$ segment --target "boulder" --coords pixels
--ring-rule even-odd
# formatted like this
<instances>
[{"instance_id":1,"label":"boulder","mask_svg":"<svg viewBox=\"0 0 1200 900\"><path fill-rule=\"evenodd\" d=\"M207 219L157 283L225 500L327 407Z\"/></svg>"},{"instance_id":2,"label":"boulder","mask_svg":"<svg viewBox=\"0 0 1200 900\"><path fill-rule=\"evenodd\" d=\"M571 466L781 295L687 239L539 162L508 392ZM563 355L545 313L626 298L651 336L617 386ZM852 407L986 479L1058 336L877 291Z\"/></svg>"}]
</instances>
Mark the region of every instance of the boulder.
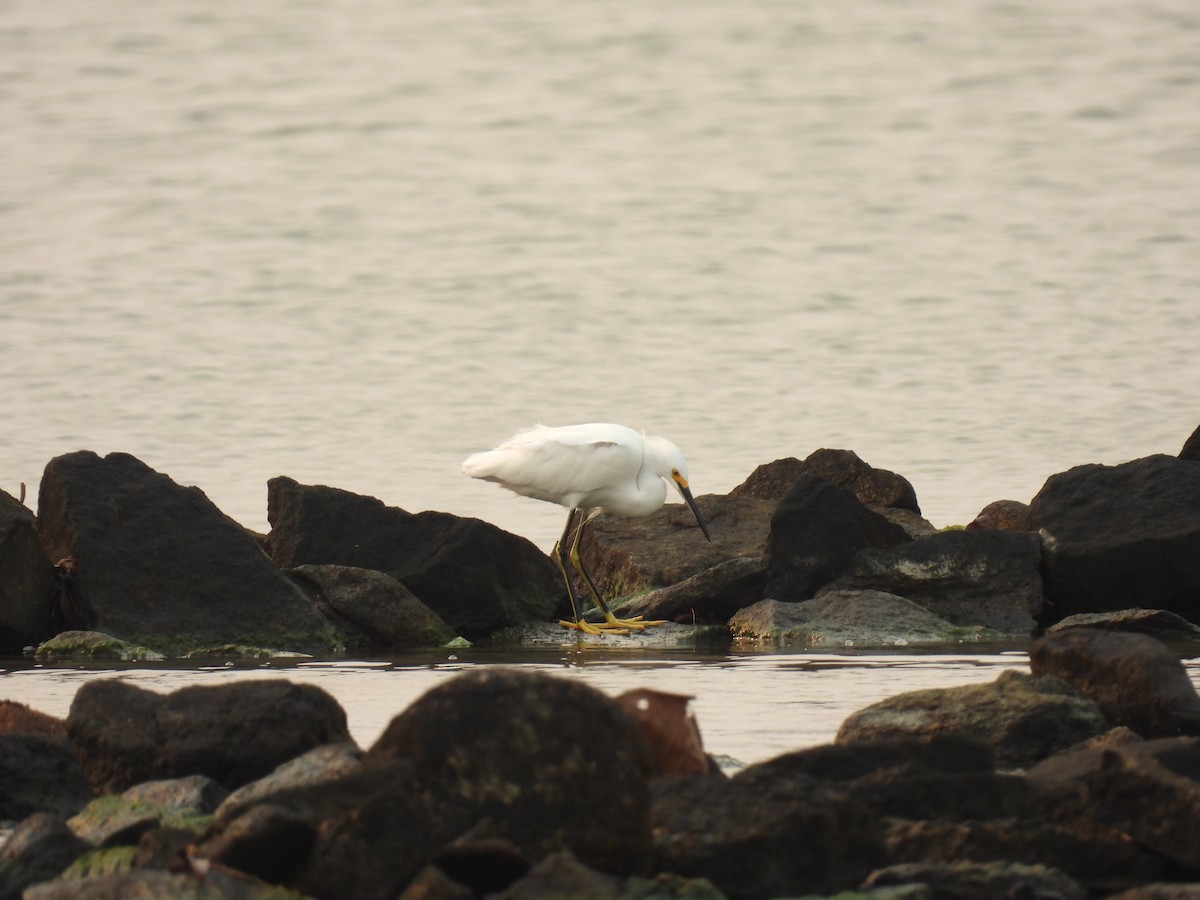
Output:
<instances>
[{"instance_id":1,"label":"boulder","mask_svg":"<svg viewBox=\"0 0 1200 900\"><path fill-rule=\"evenodd\" d=\"M1088 895L1082 886L1061 871L1046 866L1004 862L983 862L955 861L944 863L914 863L889 866L875 871L862 885L863 890L876 891L894 886L917 884L925 886L933 898L963 898L970 900L993 898L1030 898L1034 900L1087 900Z\"/></svg>"},{"instance_id":2,"label":"boulder","mask_svg":"<svg viewBox=\"0 0 1200 900\"><path fill-rule=\"evenodd\" d=\"M228 795L216 810L214 817L218 825L231 820L244 810L252 806L269 802L273 796L316 785L328 783L360 771L362 754L356 744L346 742L320 745L282 764L269 774L239 788Z\"/></svg>"},{"instance_id":3,"label":"boulder","mask_svg":"<svg viewBox=\"0 0 1200 900\"><path fill-rule=\"evenodd\" d=\"M44 812L33 814L19 823L0 848L0 896L6 900L20 898L25 889L39 882L51 881L78 857L91 848L89 844L76 836L61 817Z\"/></svg>"},{"instance_id":4,"label":"boulder","mask_svg":"<svg viewBox=\"0 0 1200 900\"><path fill-rule=\"evenodd\" d=\"M1028 637L1034 629L1043 604L1040 542L1035 534L954 530L886 548L864 548L854 555L840 575L816 591L818 596L832 591L873 590L904 596L955 626L982 626L1004 634Z\"/></svg>"},{"instance_id":5,"label":"boulder","mask_svg":"<svg viewBox=\"0 0 1200 900\"><path fill-rule=\"evenodd\" d=\"M821 594L813 599L792 603L764 600L736 613L729 621L730 631L736 639L789 646L838 647L904 646L916 644L948 644L985 639L1000 639L1002 635L976 626L967 628L955 626L908 599L880 591L868 590L840 590Z\"/></svg>"},{"instance_id":6,"label":"boulder","mask_svg":"<svg viewBox=\"0 0 1200 900\"><path fill-rule=\"evenodd\" d=\"M821 587L839 576L858 551L868 548L885 548L908 542L910 538L904 529L868 509L850 491L833 485L817 476L804 475L779 503L772 517L766 552L767 583L764 592L765 598L791 602L809 599Z\"/></svg>"},{"instance_id":7,"label":"boulder","mask_svg":"<svg viewBox=\"0 0 1200 900\"><path fill-rule=\"evenodd\" d=\"M54 738L66 738L65 721L30 708L25 704L10 700L0 700L0 734L31 734Z\"/></svg>"},{"instance_id":8,"label":"boulder","mask_svg":"<svg viewBox=\"0 0 1200 900\"><path fill-rule=\"evenodd\" d=\"M605 515L596 516L587 527L580 548L580 553L600 592L614 601L651 590L674 586L698 574L736 559L756 559L762 556L775 502L715 495L704 495L695 499L709 527L712 542L706 541L688 507L681 503L668 503L651 515L633 518ZM693 587L681 589L691 593Z\"/></svg>"},{"instance_id":9,"label":"boulder","mask_svg":"<svg viewBox=\"0 0 1200 900\"><path fill-rule=\"evenodd\" d=\"M1025 527L1040 532L1044 547L1044 570L1048 608L1042 624L1047 626L1070 615L1139 607L1162 609L1177 613L1194 622L1200 622L1200 466L1192 460L1156 455L1115 466L1082 465L1051 477L1031 503Z\"/></svg>"},{"instance_id":10,"label":"boulder","mask_svg":"<svg viewBox=\"0 0 1200 900\"><path fill-rule=\"evenodd\" d=\"M1200 817L1200 737L1184 737L1086 747L1053 757L1031 768L1026 775L1047 806L1049 820L1086 834L1111 834L1131 841L1194 873L1200 872L1200 843L1196 839L1196 825Z\"/></svg>"},{"instance_id":11,"label":"boulder","mask_svg":"<svg viewBox=\"0 0 1200 900\"><path fill-rule=\"evenodd\" d=\"M1053 675L1069 683L1081 695L1095 702L1109 723L1128 727L1145 738L1200 734L1200 697L1179 657L1158 640L1147 635L1079 628L1074 628L1045 636L1030 648L1030 664L1033 675Z\"/></svg>"},{"instance_id":12,"label":"boulder","mask_svg":"<svg viewBox=\"0 0 1200 900\"><path fill-rule=\"evenodd\" d=\"M75 833L95 847L129 846L137 843L144 834L161 827L187 830L195 837L207 827L210 816L229 792L210 778L202 775L192 775L179 778L144 782L130 788L118 795L106 795L95 799L67 822Z\"/></svg>"},{"instance_id":13,"label":"boulder","mask_svg":"<svg viewBox=\"0 0 1200 900\"><path fill-rule=\"evenodd\" d=\"M1000 500L990 503L981 510L972 521L965 526L965 530L985 530L1018 531L1024 530L1026 518L1028 513L1028 504L1013 500Z\"/></svg>"},{"instance_id":14,"label":"boulder","mask_svg":"<svg viewBox=\"0 0 1200 900\"><path fill-rule=\"evenodd\" d=\"M319 745L350 740L344 712L331 696L319 688L276 680L245 681L215 686L197 685L163 695L110 679L89 681L76 692L67 720L67 731L89 782L97 793L117 793L143 781L197 774L204 774L232 790L267 774L281 764Z\"/></svg>"},{"instance_id":15,"label":"boulder","mask_svg":"<svg viewBox=\"0 0 1200 900\"><path fill-rule=\"evenodd\" d=\"M374 570L334 565L306 565L289 569L289 574L311 589L322 611L338 631L347 649L434 647L444 645L456 636L453 630L433 611L400 582L388 575Z\"/></svg>"},{"instance_id":16,"label":"boulder","mask_svg":"<svg viewBox=\"0 0 1200 900\"><path fill-rule=\"evenodd\" d=\"M813 475L852 492L860 502L866 505L904 509L919 514L920 510L914 490L908 480L893 472L872 467L850 450L818 449L802 461L792 458L781 459L759 466L745 481L730 492L730 496L778 501L783 499L803 476Z\"/></svg>"},{"instance_id":17,"label":"boulder","mask_svg":"<svg viewBox=\"0 0 1200 900\"><path fill-rule=\"evenodd\" d=\"M220 812L210 838L196 850L201 856L280 881L310 895L392 900L418 877L444 886L470 868L496 892L543 858L567 849L589 868L619 876L641 868L649 853L649 753L638 727L612 700L581 683L514 669L498 668L469 672L430 690L395 718L365 756L361 767L340 777L272 792L259 803L244 804L229 817ZM427 872L431 865L439 866L451 879Z\"/></svg>"},{"instance_id":18,"label":"boulder","mask_svg":"<svg viewBox=\"0 0 1200 900\"><path fill-rule=\"evenodd\" d=\"M1038 678L1013 670L1003 672L992 683L906 692L861 709L843 721L836 738L838 743L915 737L951 733L982 741L992 747L998 766L1008 769L1025 767L1109 729L1096 703L1079 696L1067 683L1051 676Z\"/></svg>"},{"instance_id":19,"label":"boulder","mask_svg":"<svg viewBox=\"0 0 1200 900\"><path fill-rule=\"evenodd\" d=\"M889 821L886 845L889 865L970 863L991 864L1014 863L1025 866L1040 866L1058 870L1079 883L1094 897L1106 896L1115 891L1165 877L1169 874L1169 866L1160 856L1115 835L1087 836L1071 829L1036 820L1008 817L985 817L954 820L942 819L921 820L893 819Z\"/></svg>"},{"instance_id":20,"label":"boulder","mask_svg":"<svg viewBox=\"0 0 1200 900\"><path fill-rule=\"evenodd\" d=\"M1176 614L1160 610L1134 608L1103 613L1082 613L1064 618L1046 630L1046 634L1054 634L1071 629L1082 628L1144 634L1165 642L1189 642L1200 641L1200 627Z\"/></svg>"},{"instance_id":21,"label":"boulder","mask_svg":"<svg viewBox=\"0 0 1200 900\"><path fill-rule=\"evenodd\" d=\"M35 734L0 734L0 820L20 820L39 811L66 817L74 814L92 798L91 790L71 746L64 737Z\"/></svg>"},{"instance_id":22,"label":"boulder","mask_svg":"<svg viewBox=\"0 0 1200 900\"><path fill-rule=\"evenodd\" d=\"M1185 442L1177 458L1192 461L1200 461L1200 425L1192 433Z\"/></svg>"},{"instance_id":23,"label":"boulder","mask_svg":"<svg viewBox=\"0 0 1200 900\"><path fill-rule=\"evenodd\" d=\"M633 598L614 610L618 616L625 617L639 615L648 620L663 620L689 624L725 624L733 614L761 599L765 582L765 569L761 556L732 558L674 584Z\"/></svg>"},{"instance_id":24,"label":"boulder","mask_svg":"<svg viewBox=\"0 0 1200 900\"><path fill-rule=\"evenodd\" d=\"M655 870L709 880L732 898L797 896L811 893L832 894L855 887L883 860L883 822L860 802L833 787L801 773L788 774L749 769L730 779L699 776L667 776L653 781L653 818Z\"/></svg>"},{"instance_id":25,"label":"boulder","mask_svg":"<svg viewBox=\"0 0 1200 900\"><path fill-rule=\"evenodd\" d=\"M54 567L41 546L33 513L16 499L0 490L0 650L19 652L24 646L38 643L53 634L57 578Z\"/></svg>"},{"instance_id":26,"label":"boulder","mask_svg":"<svg viewBox=\"0 0 1200 900\"><path fill-rule=\"evenodd\" d=\"M79 659L90 660L112 660L126 662L162 661L165 655L150 648L96 631L69 630L61 632L38 646L35 652L35 658L42 662L49 661Z\"/></svg>"},{"instance_id":27,"label":"boulder","mask_svg":"<svg viewBox=\"0 0 1200 900\"><path fill-rule=\"evenodd\" d=\"M197 488L182 487L128 454L114 453L102 458L92 452L82 451L57 457L47 464L39 493L39 527L42 543L52 559L70 558L68 627L99 631L161 649L183 650L198 643L252 643L328 652L337 645L334 632L302 592L265 557L251 535L217 509Z\"/></svg>"},{"instance_id":28,"label":"boulder","mask_svg":"<svg viewBox=\"0 0 1200 900\"><path fill-rule=\"evenodd\" d=\"M556 565L530 542L483 521L432 511L412 513L372 498L325 486L302 485L287 477L276 477L268 482L268 517L272 527L267 540L273 560L283 568L311 565L335 565L380 571L396 579L446 622L453 631L472 641L502 628L550 618L565 593Z\"/></svg>"},{"instance_id":29,"label":"boulder","mask_svg":"<svg viewBox=\"0 0 1200 900\"><path fill-rule=\"evenodd\" d=\"M470 801L473 822L489 818L493 836L511 841L532 861L559 849L569 849L586 866L621 875L641 869L650 842L648 781L652 766L650 751L637 724L613 700L582 683L513 669L471 671L429 691L394 718L363 759L367 768L392 760L412 761L419 776L437 784L439 793L457 803Z\"/></svg>"}]
</instances>

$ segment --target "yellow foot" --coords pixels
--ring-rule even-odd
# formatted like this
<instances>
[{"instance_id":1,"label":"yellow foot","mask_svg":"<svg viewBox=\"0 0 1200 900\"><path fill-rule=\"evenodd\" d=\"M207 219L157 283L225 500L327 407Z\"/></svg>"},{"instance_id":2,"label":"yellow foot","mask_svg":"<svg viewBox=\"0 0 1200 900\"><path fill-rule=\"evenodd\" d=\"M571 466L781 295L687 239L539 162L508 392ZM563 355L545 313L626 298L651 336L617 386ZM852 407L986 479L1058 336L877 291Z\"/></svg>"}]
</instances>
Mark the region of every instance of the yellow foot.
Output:
<instances>
[{"instance_id":1,"label":"yellow foot","mask_svg":"<svg viewBox=\"0 0 1200 900\"><path fill-rule=\"evenodd\" d=\"M593 635L606 635L629 636L630 629L619 624L606 622L600 623L591 623L584 621L575 621L559 620L558 624L565 628L577 630L583 633Z\"/></svg>"},{"instance_id":2,"label":"yellow foot","mask_svg":"<svg viewBox=\"0 0 1200 900\"><path fill-rule=\"evenodd\" d=\"M631 631L640 631L650 627L665 624L665 620L643 620L643 616L635 616L629 619L620 619L611 615L604 622L594 623L583 621L577 621L559 620L558 624L563 627L576 630L590 635L617 635L628 636Z\"/></svg>"}]
</instances>

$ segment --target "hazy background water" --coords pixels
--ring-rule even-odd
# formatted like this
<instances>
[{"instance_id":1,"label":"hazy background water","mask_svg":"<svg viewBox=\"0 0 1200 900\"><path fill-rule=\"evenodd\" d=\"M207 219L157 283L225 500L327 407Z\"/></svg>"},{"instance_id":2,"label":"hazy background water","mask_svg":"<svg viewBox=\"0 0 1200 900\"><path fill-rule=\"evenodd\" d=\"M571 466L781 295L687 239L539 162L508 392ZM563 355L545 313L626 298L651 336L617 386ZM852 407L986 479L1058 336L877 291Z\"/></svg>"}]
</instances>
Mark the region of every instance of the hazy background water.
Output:
<instances>
[{"instance_id":1,"label":"hazy background water","mask_svg":"<svg viewBox=\"0 0 1200 900\"><path fill-rule=\"evenodd\" d=\"M374 495L393 505L480 516L549 546L562 512L461 477L458 462L524 425L612 419L672 437L687 451L697 493L728 491L762 461L839 446L908 476L935 525L964 522L993 498L1029 499L1052 472L1177 449L1200 420L1200 251L1200 8L1191 0L1151 2L955 0L568 4L536 0L200 3L181 0L0 0L0 488L35 487L50 457L81 448L128 451L182 483L196 484L242 524L265 530L265 481L278 473Z\"/></svg>"}]
</instances>

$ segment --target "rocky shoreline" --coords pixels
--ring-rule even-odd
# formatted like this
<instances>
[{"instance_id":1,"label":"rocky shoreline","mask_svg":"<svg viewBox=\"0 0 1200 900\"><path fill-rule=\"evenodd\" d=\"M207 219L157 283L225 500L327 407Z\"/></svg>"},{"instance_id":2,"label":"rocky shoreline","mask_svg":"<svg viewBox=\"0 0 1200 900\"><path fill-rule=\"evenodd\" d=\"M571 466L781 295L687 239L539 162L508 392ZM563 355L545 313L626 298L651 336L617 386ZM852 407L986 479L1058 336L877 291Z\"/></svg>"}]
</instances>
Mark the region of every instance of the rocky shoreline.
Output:
<instances>
[{"instance_id":1,"label":"rocky shoreline","mask_svg":"<svg viewBox=\"0 0 1200 900\"><path fill-rule=\"evenodd\" d=\"M624 609L676 623L628 641L717 640L804 646L908 646L1013 639L1030 643L1030 672L1007 672L990 684L900 694L848 717L833 744L792 752L726 775L707 757L685 699L648 690L613 698L568 680L496 666L456 677L401 711L371 748L354 745L338 702L319 689L278 680L194 687L163 696L108 679L80 688L64 721L0 700L0 818L14 828L0 852L0 897L431 898L869 896L879 898L1200 898L1200 700L1182 664L1200 633L1200 429L1177 457L1154 456L1117 466L1085 465L1051 477L1031 503L991 503L967 528L938 531L922 518L909 482L840 450L764 465L729 495L698 498L715 540L698 542L682 506L639 520L597 519L584 552L599 583ZM544 641L566 598L552 562L528 542L474 519L404 511L352 493L277 477L268 484L269 535L252 535L219 512L198 489L182 487L129 455L79 452L51 460L41 483L37 518L16 498L0 495L0 650L49 658L323 655L387 648Z\"/></svg>"}]
</instances>

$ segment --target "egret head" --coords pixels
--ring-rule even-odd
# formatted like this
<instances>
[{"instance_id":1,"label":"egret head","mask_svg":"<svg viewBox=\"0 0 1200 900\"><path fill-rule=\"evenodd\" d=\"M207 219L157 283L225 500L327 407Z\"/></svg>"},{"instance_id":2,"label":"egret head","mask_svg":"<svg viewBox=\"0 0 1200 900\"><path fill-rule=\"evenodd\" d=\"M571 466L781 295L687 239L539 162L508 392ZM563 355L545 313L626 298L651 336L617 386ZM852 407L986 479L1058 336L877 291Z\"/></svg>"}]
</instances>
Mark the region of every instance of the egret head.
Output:
<instances>
[{"instance_id":1,"label":"egret head","mask_svg":"<svg viewBox=\"0 0 1200 900\"><path fill-rule=\"evenodd\" d=\"M673 443L665 439L646 436L645 440L648 454L652 454L658 467L656 471L664 478L673 483L694 515L700 528L707 540L712 541L705 521L692 495L688 479L687 463L680 449Z\"/></svg>"}]
</instances>

